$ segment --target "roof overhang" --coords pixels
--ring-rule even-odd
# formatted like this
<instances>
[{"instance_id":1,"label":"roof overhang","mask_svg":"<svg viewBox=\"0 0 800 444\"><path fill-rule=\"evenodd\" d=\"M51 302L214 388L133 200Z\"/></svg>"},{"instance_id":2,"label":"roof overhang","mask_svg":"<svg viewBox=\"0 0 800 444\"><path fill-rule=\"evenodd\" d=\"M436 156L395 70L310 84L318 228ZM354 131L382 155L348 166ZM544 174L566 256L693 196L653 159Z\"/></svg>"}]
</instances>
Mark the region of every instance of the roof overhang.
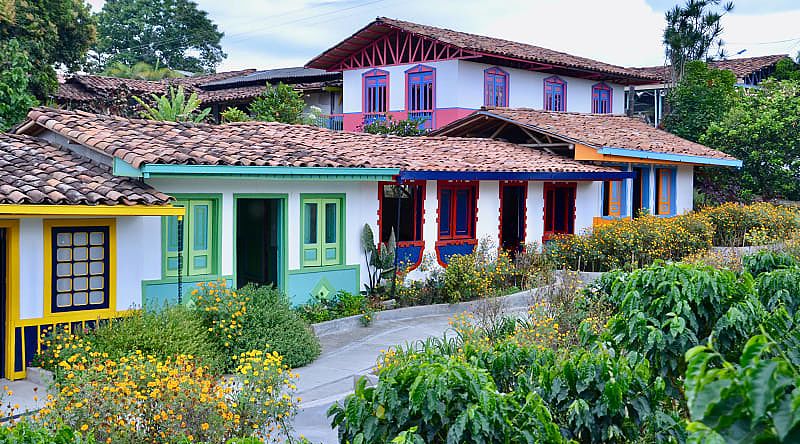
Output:
<instances>
[{"instance_id":1,"label":"roof overhang","mask_svg":"<svg viewBox=\"0 0 800 444\"><path fill-rule=\"evenodd\" d=\"M401 171L399 175L399 181L414 180L505 180L512 181L516 180L537 181L595 181L632 179L636 176L635 172L618 171L578 172L508 172L446 171Z\"/></svg>"},{"instance_id":2,"label":"roof overhang","mask_svg":"<svg viewBox=\"0 0 800 444\"><path fill-rule=\"evenodd\" d=\"M175 207L171 205L69 205L37 204L0 204L0 216L30 217L37 216L62 216L66 217L105 216L182 216L186 213L184 207Z\"/></svg>"},{"instance_id":3,"label":"roof overhang","mask_svg":"<svg viewBox=\"0 0 800 444\"><path fill-rule=\"evenodd\" d=\"M734 167L738 168L742 167L742 161L737 159L735 160L724 159L668 153L662 153L621 148L611 147L602 147L597 150L598 154L652 160L658 160L699 165L708 165Z\"/></svg>"}]
</instances>

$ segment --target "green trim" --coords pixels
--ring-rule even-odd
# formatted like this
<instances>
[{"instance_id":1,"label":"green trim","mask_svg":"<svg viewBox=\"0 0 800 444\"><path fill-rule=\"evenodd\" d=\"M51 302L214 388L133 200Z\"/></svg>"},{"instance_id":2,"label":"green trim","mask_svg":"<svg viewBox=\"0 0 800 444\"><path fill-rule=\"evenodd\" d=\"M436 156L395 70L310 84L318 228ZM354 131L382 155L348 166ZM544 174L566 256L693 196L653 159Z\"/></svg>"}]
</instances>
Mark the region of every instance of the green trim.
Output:
<instances>
[{"instance_id":1,"label":"green trim","mask_svg":"<svg viewBox=\"0 0 800 444\"><path fill-rule=\"evenodd\" d=\"M233 193L233 240L234 244L233 259L233 281L235 286L238 281L237 270L237 256L236 245L238 221L238 199L277 199L281 200L282 221L282 242L279 250L281 257L282 269L279 273L278 278L278 288L285 292L288 280L288 248L289 244L288 239L288 207L289 197L288 193Z\"/></svg>"},{"instance_id":2,"label":"green trim","mask_svg":"<svg viewBox=\"0 0 800 444\"><path fill-rule=\"evenodd\" d=\"M400 173L400 168L352 168L330 167L295 167L261 166L219 165L185 165L151 164L141 167L141 174L143 178L160 177L178 177L188 175L201 175L207 177L235 177L280 180L335 180L382 181L391 180Z\"/></svg>"},{"instance_id":3,"label":"green trim","mask_svg":"<svg viewBox=\"0 0 800 444\"><path fill-rule=\"evenodd\" d=\"M176 200L175 205L179 207L181 203L185 203L194 200L204 200L213 202L212 214L209 220L213 222L211 232L213 249L210 254L212 261L210 273L204 275L192 276L184 275L183 278L186 282L189 278L209 276L218 276L221 271L221 257L222 253L221 246L222 222L222 194L218 193L177 193L172 195ZM168 275L166 266L167 252L166 244L167 236L167 218L176 216L164 216L161 221L161 272L162 278L168 278L175 279L175 277ZM188 247L189 236L186 231L183 236L184 244L184 266L189 269L188 265L191 255ZM186 218L191 217L187 211Z\"/></svg>"},{"instance_id":4,"label":"green trim","mask_svg":"<svg viewBox=\"0 0 800 444\"><path fill-rule=\"evenodd\" d=\"M325 245L324 238L325 219L318 216L317 224L318 226L318 233L317 244L319 245L320 265L305 266L304 254L305 250L304 237L304 209L305 201L310 200L320 200L322 204L318 209L319 214L324 213L324 200L339 200L339 216L337 237L338 249L337 260L340 265L346 262L346 244L345 240L346 234L346 193L300 193L299 220L299 243L300 253L299 260L301 268L308 268L314 270L318 270L329 265L324 264Z\"/></svg>"},{"instance_id":5,"label":"green trim","mask_svg":"<svg viewBox=\"0 0 800 444\"><path fill-rule=\"evenodd\" d=\"M115 157L113 159L112 174L116 176L141 178L143 174L141 170L119 158Z\"/></svg>"}]
</instances>

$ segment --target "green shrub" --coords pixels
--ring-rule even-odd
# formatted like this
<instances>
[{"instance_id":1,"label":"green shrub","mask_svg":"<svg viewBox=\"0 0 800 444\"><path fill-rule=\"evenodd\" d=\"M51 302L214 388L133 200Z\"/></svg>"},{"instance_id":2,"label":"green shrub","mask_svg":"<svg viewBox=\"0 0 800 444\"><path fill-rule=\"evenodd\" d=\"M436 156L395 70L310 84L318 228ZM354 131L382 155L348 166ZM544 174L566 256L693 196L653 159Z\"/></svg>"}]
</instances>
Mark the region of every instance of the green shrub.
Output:
<instances>
[{"instance_id":1,"label":"green shrub","mask_svg":"<svg viewBox=\"0 0 800 444\"><path fill-rule=\"evenodd\" d=\"M343 404L334 404L328 412L333 427L339 427L339 442L366 443L386 443L413 428L414 441L432 444L449 443L523 442L534 443L560 443L564 441L547 408L536 394L530 393L523 396L500 394L488 372L454 357L432 360L422 357L387 367L380 372L378 386L367 388L363 379L359 382L354 393L346 398Z\"/></svg>"},{"instance_id":2,"label":"green shrub","mask_svg":"<svg viewBox=\"0 0 800 444\"><path fill-rule=\"evenodd\" d=\"M777 269L773 271L760 274L756 281L756 288L760 299L768 311L773 311L782 306L788 311L790 315L794 315L800 306L800 268L796 267L791 268Z\"/></svg>"},{"instance_id":3,"label":"green shrub","mask_svg":"<svg viewBox=\"0 0 800 444\"><path fill-rule=\"evenodd\" d=\"M670 263L655 265L632 272L626 279L625 284L612 287L611 301L619 301L619 312L609 320L604 339L613 343L622 349L640 353L649 360L654 372L665 379L671 395L679 395L681 384L680 380L685 370L684 352L704 341L713 334L722 350L727 354L736 354L764 316L763 307L755 296L752 278L747 273L740 277L728 270L716 270L709 267Z\"/></svg>"},{"instance_id":4,"label":"green shrub","mask_svg":"<svg viewBox=\"0 0 800 444\"><path fill-rule=\"evenodd\" d=\"M800 228L797 210L786 206L775 205L763 202L746 205L730 202L721 205L702 209L701 213L711 221L714 227L713 242L715 246L737 247L751 245L763 245L782 241L790 237L792 233Z\"/></svg>"},{"instance_id":5,"label":"green shrub","mask_svg":"<svg viewBox=\"0 0 800 444\"><path fill-rule=\"evenodd\" d=\"M138 310L127 316L104 323L94 329L80 335L83 342L93 352L106 353L110 359L116 359L138 350L147 355L163 358L180 354L192 355L203 365L218 373L225 370L225 358L221 350L213 341L203 321L192 309L180 305L166 307L157 311L148 311ZM55 370L59 362L74 354L88 354L90 350L63 347L63 343L72 340L70 333L56 331L46 338L43 344L47 347L36 357L35 363L49 370Z\"/></svg>"},{"instance_id":6,"label":"green shrub","mask_svg":"<svg viewBox=\"0 0 800 444\"><path fill-rule=\"evenodd\" d=\"M48 428L31 424L24 420L10 426L0 426L0 444L94 444L95 441L92 435L84 436L80 433L68 427L60 427L53 431Z\"/></svg>"},{"instance_id":7,"label":"green shrub","mask_svg":"<svg viewBox=\"0 0 800 444\"><path fill-rule=\"evenodd\" d=\"M224 282L200 284L193 294L196 302L197 312L202 316L204 324L220 348L227 351L228 368L232 368L234 364L233 357L252 350L273 351L283 356L284 363L291 367L298 367L310 363L321 353L321 347L318 340L308 325L292 307L287 297L277 289L269 286L257 286L250 284L237 291L230 290Z\"/></svg>"},{"instance_id":8,"label":"green shrub","mask_svg":"<svg viewBox=\"0 0 800 444\"><path fill-rule=\"evenodd\" d=\"M798 266L800 263L793 255L783 252L770 250L761 250L753 254L744 256L742 259L743 268L754 276L758 276L759 274L775 270Z\"/></svg>"},{"instance_id":9,"label":"green shrub","mask_svg":"<svg viewBox=\"0 0 800 444\"><path fill-rule=\"evenodd\" d=\"M680 260L687 256L708 250L712 245L713 226L706 217L695 213L666 218L650 215L645 215L632 219L620 219L596 226L586 234L558 236L546 245L546 252L549 259L557 268L585 271L608 271L620 268L631 269L649 265L657 260Z\"/></svg>"}]
</instances>

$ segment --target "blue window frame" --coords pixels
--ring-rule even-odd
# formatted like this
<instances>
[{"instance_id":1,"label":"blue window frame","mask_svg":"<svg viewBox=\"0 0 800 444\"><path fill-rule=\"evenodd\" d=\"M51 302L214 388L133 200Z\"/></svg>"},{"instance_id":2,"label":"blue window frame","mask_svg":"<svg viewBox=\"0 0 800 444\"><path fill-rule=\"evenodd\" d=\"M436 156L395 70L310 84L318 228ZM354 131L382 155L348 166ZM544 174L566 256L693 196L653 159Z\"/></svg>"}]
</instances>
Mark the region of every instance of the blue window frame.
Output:
<instances>
[{"instance_id":1,"label":"blue window frame","mask_svg":"<svg viewBox=\"0 0 800 444\"><path fill-rule=\"evenodd\" d=\"M407 101L406 106L409 119L421 120L421 128L430 129L433 127L433 113L435 106L435 70L430 67L422 65L418 65L406 71L407 89Z\"/></svg>"},{"instance_id":2,"label":"blue window frame","mask_svg":"<svg viewBox=\"0 0 800 444\"><path fill-rule=\"evenodd\" d=\"M494 67L484 71L484 106L501 107L508 107L508 83L509 77L508 73L501 69Z\"/></svg>"},{"instance_id":3,"label":"blue window frame","mask_svg":"<svg viewBox=\"0 0 800 444\"><path fill-rule=\"evenodd\" d=\"M592 87L592 113L604 114L612 112L612 89L607 85L603 83L599 83Z\"/></svg>"},{"instance_id":4,"label":"blue window frame","mask_svg":"<svg viewBox=\"0 0 800 444\"><path fill-rule=\"evenodd\" d=\"M363 91L364 101L363 112L366 114L382 114L387 112L388 108L388 72L375 69L369 71L364 74L363 83Z\"/></svg>"},{"instance_id":5,"label":"blue window frame","mask_svg":"<svg viewBox=\"0 0 800 444\"><path fill-rule=\"evenodd\" d=\"M548 111L566 111L566 90L567 86L566 82L557 76L553 76L544 80L544 109Z\"/></svg>"}]
</instances>

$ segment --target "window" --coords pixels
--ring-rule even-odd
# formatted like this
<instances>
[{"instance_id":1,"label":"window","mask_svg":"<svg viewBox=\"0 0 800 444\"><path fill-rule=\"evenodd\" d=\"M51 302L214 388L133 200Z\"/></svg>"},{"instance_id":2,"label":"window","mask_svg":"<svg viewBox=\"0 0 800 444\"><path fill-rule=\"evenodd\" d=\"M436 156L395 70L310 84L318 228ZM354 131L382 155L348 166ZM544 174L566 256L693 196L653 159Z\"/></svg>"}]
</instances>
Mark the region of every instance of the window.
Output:
<instances>
[{"instance_id":1,"label":"window","mask_svg":"<svg viewBox=\"0 0 800 444\"><path fill-rule=\"evenodd\" d=\"M475 222L477 211L477 186L473 183L446 183L439 184L439 240L470 239L475 239Z\"/></svg>"},{"instance_id":2,"label":"window","mask_svg":"<svg viewBox=\"0 0 800 444\"><path fill-rule=\"evenodd\" d=\"M394 232L396 242L404 242L421 241L423 237L423 215L424 193L424 184L406 184L402 185L390 184L380 184L380 231L380 242L387 243Z\"/></svg>"},{"instance_id":3,"label":"window","mask_svg":"<svg viewBox=\"0 0 800 444\"><path fill-rule=\"evenodd\" d=\"M603 83L599 83L592 87L592 113L604 114L612 112L612 89L607 85Z\"/></svg>"},{"instance_id":4,"label":"window","mask_svg":"<svg viewBox=\"0 0 800 444\"><path fill-rule=\"evenodd\" d=\"M375 69L365 73L363 78L364 104L363 109L365 115L384 114L388 111L388 72Z\"/></svg>"},{"instance_id":5,"label":"window","mask_svg":"<svg viewBox=\"0 0 800 444\"><path fill-rule=\"evenodd\" d=\"M343 197L329 197L301 198L302 217L301 222L302 244L302 263L303 267L338 265L342 263L343 227L342 209L343 205Z\"/></svg>"},{"instance_id":6,"label":"window","mask_svg":"<svg viewBox=\"0 0 800 444\"><path fill-rule=\"evenodd\" d=\"M508 73L501 69L495 67L484 71L484 106L508 107Z\"/></svg>"},{"instance_id":7,"label":"window","mask_svg":"<svg viewBox=\"0 0 800 444\"><path fill-rule=\"evenodd\" d=\"M51 227L51 265L52 269L51 286L51 313L109 308L110 287L110 240L109 226Z\"/></svg>"},{"instance_id":8,"label":"window","mask_svg":"<svg viewBox=\"0 0 800 444\"><path fill-rule=\"evenodd\" d=\"M164 242L162 262L165 276L177 276L179 271L179 250L183 251L183 259L180 270L182 276L197 276L214 274L216 253L215 249L217 216L217 199L192 199L179 199L173 205L184 207L186 211L183 221L183 235L179 237L179 222L177 216L169 216L164 218L162 225ZM182 237L182 248L179 247L180 237Z\"/></svg>"},{"instance_id":9,"label":"window","mask_svg":"<svg viewBox=\"0 0 800 444\"><path fill-rule=\"evenodd\" d=\"M674 215L676 210L675 205L675 192L676 170L671 168L655 168L656 184L656 215Z\"/></svg>"},{"instance_id":10,"label":"window","mask_svg":"<svg viewBox=\"0 0 800 444\"><path fill-rule=\"evenodd\" d=\"M625 213L624 209L625 193L625 185L623 181L605 181L603 184L603 210L602 215L606 217L622 217Z\"/></svg>"},{"instance_id":11,"label":"window","mask_svg":"<svg viewBox=\"0 0 800 444\"><path fill-rule=\"evenodd\" d=\"M406 70L407 88L407 104L408 118L422 121L420 125L423 128L429 129L433 127L432 123L434 106L435 82L435 72L433 68L422 65L419 65L407 71Z\"/></svg>"},{"instance_id":12,"label":"window","mask_svg":"<svg viewBox=\"0 0 800 444\"><path fill-rule=\"evenodd\" d=\"M544 198L545 202L544 215L544 241L555 235L562 234L574 234L575 206L577 183L545 183L544 188Z\"/></svg>"},{"instance_id":13,"label":"window","mask_svg":"<svg viewBox=\"0 0 800 444\"><path fill-rule=\"evenodd\" d=\"M555 75L544 80L544 109L548 111L566 111L566 82Z\"/></svg>"}]
</instances>

